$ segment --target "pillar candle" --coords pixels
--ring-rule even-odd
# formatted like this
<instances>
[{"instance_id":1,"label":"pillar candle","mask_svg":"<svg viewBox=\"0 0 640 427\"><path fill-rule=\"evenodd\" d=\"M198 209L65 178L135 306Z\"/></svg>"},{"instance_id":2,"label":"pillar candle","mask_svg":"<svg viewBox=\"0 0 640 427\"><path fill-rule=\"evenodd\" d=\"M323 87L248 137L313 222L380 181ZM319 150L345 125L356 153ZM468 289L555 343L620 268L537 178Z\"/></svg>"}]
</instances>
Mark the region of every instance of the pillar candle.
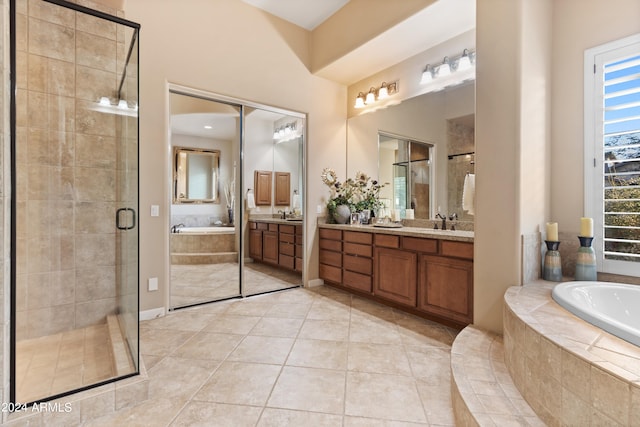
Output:
<instances>
[{"instance_id":1,"label":"pillar candle","mask_svg":"<svg viewBox=\"0 0 640 427\"><path fill-rule=\"evenodd\" d=\"M558 241L558 225L555 221L554 223L547 223L546 226L546 240L551 241L557 242Z\"/></svg>"},{"instance_id":2,"label":"pillar candle","mask_svg":"<svg viewBox=\"0 0 640 427\"><path fill-rule=\"evenodd\" d=\"M583 237L593 237L593 220L592 218L582 217L581 219L580 236Z\"/></svg>"}]
</instances>

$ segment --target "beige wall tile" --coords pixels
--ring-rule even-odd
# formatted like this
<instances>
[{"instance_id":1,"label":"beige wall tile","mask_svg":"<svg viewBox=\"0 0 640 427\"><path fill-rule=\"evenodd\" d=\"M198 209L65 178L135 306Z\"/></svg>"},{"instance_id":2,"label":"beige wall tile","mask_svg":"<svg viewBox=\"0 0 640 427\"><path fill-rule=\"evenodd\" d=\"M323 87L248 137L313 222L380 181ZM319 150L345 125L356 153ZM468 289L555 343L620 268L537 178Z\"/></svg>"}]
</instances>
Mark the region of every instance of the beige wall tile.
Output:
<instances>
[{"instance_id":1,"label":"beige wall tile","mask_svg":"<svg viewBox=\"0 0 640 427\"><path fill-rule=\"evenodd\" d=\"M81 201L111 202L116 200L116 174L114 170L99 168L89 168L75 167L75 188L76 200Z\"/></svg>"},{"instance_id":2,"label":"beige wall tile","mask_svg":"<svg viewBox=\"0 0 640 427\"><path fill-rule=\"evenodd\" d=\"M97 102L100 98L105 96L111 98L113 102L115 100L119 82L115 73L78 65L76 68L77 75L76 86L76 97L93 102Z\"/></svg>"},{"instance_id":3,"label":"beige wall tile","mask_svg":"<svg viewBox=\"0 0 640 427\"><path fill-rule=\"evenodd\" d=\"M50 23L33 18L29 18L28 45L28 52L46 57L70 62L74 62L76 54L75 55L76 34L75 30L66 26Z\"/></svg>"},{"instance_id":4,"label":"beige wall tile","mask_svg":"<svg viewBox=\"0 0 640 427\"><path fill-rule=\"evenodd\" d=\"M112 40L77 30L76 36L77 40L76 45L76 54L77 64L105 71L116 72L116 42Z\"/></svg>"},{"instance_id":5,"label":"beige wall tile","mask_svg":"<svg viewBox=\"0 0 640 427\"><path fill-rule=\"evenodd\" d=\"M62 305L73 304L75 296L75 274L73 270L68 270L59 272L32 274L28 275L28 302L27 306L29 310Z\"/></svg>"},{"instance_id":6,"label":"beige wall tile","mask_svg":"<svg viewBox=\"0 0 640 427\"><path fill-rule=\"evenodd\" d=\"M629 394L630 390L628 384L603 371L603 370L592 365L591 370L591 403L594 407L621 424L628 425L629 417Z\"/></svg>"},{"instance_id":7,"label":"beige wall tile","mask_svg":"<svg viewBox=\"0 0 640 427\"><path fill-rule=\"evenodd\" d=\"M114 168L116 163L116 142L115 138L95 135L80 134L76 134L75 149L75 159L76 165L81 166L95 168L101 167L104 168Z\"/></svg>"},{"instance_id":8,"label":"beige wall tile","mask_svg":"<svg viewBox=\"0 0 640 427\"><path fill-rule=\"evenodd\" d=\"M116 282L115 267L111 266L106 266L96 267L89 265L84 268L79 267L76 271L77 290L76 288L76 302L87 302L100 299L116 297L116 290L114 283Z\"/></svg>"},{"instance_id":9,"label":"beige wall tile","mask_svg":"<svg viewBox=\"0 0 640 427\"><path fill-rule=\"evenodd\" d=\"M94 35L95 35L112 40L116 40L117 24L106 20L79 12L76 12L76 30Z\"/></svg>"},{"instance_id":10,"label":"beige wall tile","mask_svg":"<svg viewBox=\"0 0 640 427\"><path fill-rule=\"evenodd\" d=\"M108 266L115 265L115 243L113 235L105 234L89 234L85 235L77 235L75 239L76 249L77 253L76 258L76 262L78 266L85 266L89 265L100 266Z\"/></svg>"},{"instance_id":11,"label":"beige wall tile","mask_svg":"<svg viewBox=\"0 0 640 427\"><path fill-rule=\"evenodd\" d=\"M93 202L77 202L75 212L75 232L79 234L102 234L114 236L115 231L114 225L115 217L115 207L113 203ZM92 252L96 255L96 250Z\"/></svg>"},{"instance_id":12,"label":"beige wall tile","mask_svg":"<svg viewBox=\"0 0 640 427\"><path fill-rule=\"evenodd\" d=\"M62 25L72 28L75 26L75 12L70 9L53 4L37 0L28 0L29 14L30 17L37 18L46 22Z\"/></svg>"},{"instance_id":13,"label":"beige wall tile","mask_svg":"<svg viewBox=\"0 0 640 427\"><path fill-rule=\"evenodd\" d=\"M73 329L75 324L74 320L75 312L73 303L61 306L41 308L43 309L30 310L26 312L26 323L18 322L18 325L26 324L28 337L30 338L55 334L62 331Z\"/></svg>"},{"instance_id":14,"label":"beige wall tile","mask_svg":"<svg viewBox=\"0 0 640 427\"><path fill-rule=\"evenodd\" d=\"M93 103L81 100L76 100L76 132L92 135L108 136L112 137L116 136L116 119L115 115L100 113L92 110L93 106Z\"/></svg>"},{"instance_id":15,"label":"beige wall tile","mask_svg":"<svg viewBox=\"0 0 640 427\"><path fill-rule=\"evenodd\" d=\"M104 298L106 299L94 300L82 303L77 303L75 306L75 327L79 328L104 322L107 315L116 314L117 310L117 302L116 298Z\"/></svg>"}]
</instances>

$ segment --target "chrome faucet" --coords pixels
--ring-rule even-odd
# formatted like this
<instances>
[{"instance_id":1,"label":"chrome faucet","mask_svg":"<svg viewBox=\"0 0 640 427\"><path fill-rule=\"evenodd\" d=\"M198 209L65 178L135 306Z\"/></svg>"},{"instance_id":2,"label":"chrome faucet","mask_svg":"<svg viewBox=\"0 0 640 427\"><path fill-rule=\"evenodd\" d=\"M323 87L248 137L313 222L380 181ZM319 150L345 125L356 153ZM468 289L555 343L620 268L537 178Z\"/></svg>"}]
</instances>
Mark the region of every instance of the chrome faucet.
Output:
<instances>
[{"instance_id":1,"label":"chrome faucet","mask_svg":"<svg viewBox=\"0 0 640 427\"><path fill-rule=\"evenodd\" d=\"M445 214L444 216L438 212L435 217L438 218L440 218L442 221L441 228L442 230L446 230L446 222L447 218Z\"/></svg>"},{"instance_id":2,"label":"chrome faucet","mask_svg":"<svg viewBox=\"0 0 640 427\"><path fill-rule=\"evenodd\" d=\"M449 215L449 220L452 221L457 220L458 218L457 213L453 213ZM453 223L450 227L450 228L453 232L455 230L455 226Z\"/></svg>"},{"instance_id":3,"label":"chrome faucet","mask_svg":"<svg viewBox=\"0 0 640 427\"><path fill-rule=\"evenodd\" d=\"M287 214L288 214L286 210L286 208L283 212L283 210L278 210L278 213L281 214L281 219L286 219Z\"/></svg>"},{"instance_id":4,"label":"chrome faucet","mask_svg":"<svg viewBox=\"0 0 640 427\"><path fill-rule=\"evenodd\" d=\"M182 223L179 224L175 225L174 224L171 228L171 232L174 233L179 233L179 228L186 226Z\"/></svg>"}]
</instances>

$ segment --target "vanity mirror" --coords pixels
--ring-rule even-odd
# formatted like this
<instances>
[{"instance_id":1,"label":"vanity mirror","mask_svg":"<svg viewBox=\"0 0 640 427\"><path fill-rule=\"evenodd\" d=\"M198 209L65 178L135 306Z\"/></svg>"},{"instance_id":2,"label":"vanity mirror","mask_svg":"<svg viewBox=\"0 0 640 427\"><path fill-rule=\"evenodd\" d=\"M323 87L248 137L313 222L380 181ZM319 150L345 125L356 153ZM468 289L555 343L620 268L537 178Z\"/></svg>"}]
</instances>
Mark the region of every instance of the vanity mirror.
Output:
<instances>
[{"instance_id":1,"label":"vanity mirror","mask_svg":"<svg viewBox=\"0 0 640 427\"><path fill-rule=\"evenodd\" d=\"M195 149L180 147L174 147L173 154L173 181L174 185L173 198L173 203L177 204L182 203L220 203L219 192L219 175L220 151L216 150Z\"/></svg>"},{"instance_id":2,"label":"vanity mirror","mask_svg":"<svg viewBox=\"0 0 640 427\"><path fill-rule=\"evenodd\" d=\"M383 197L389 199L389 208L403 209L414 208L414 219L433 219L438 210L445 214L457 214L458 218L472 221L473 217L462 210L462 180L457 178L460 171L473 173L473 156L456 156L474 151L475 83L471 82L461 86L421 95L405 100L400 104L349 118L347 128L347 176L353 176L358 170L375 176L377 171L379 181L392 184L385 187ZM453 154L455 161L448 160Z\"/></svg>"}]
</instances>

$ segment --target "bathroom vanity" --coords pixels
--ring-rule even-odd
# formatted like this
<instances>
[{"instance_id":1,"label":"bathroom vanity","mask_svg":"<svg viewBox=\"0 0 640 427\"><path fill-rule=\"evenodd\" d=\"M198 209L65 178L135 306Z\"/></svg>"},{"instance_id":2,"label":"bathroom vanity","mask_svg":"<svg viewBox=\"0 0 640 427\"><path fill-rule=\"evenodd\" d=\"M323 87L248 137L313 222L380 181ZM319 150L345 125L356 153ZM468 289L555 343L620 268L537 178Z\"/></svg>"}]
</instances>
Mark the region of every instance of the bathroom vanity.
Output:
<instances>
[{"instance_id":1,"label":"bathroom vanity","mask_svg":"<svg viewBox=\"0 0 640 427\"><path fill-rule=\"evenodd\" d=\"M249 220L249 256L256 262L260 262L285 269L301 273L303 268L303 230L302 221L292 221L273 218L271 219Z\"/></svg>"},{"instance_id":2,"label":"bathroom vanity","mask_svg":"<svg viewBox=\"0 0 640 427\"><path fill-rule=\"evenodd\" d=\"M369 297L402 310L456 327L463 327L473 322L473 231L447 231L408 227L399 229L329 224L321 224L319 228L319 275L327 284Z\"/></svg>"}]
</instances>

